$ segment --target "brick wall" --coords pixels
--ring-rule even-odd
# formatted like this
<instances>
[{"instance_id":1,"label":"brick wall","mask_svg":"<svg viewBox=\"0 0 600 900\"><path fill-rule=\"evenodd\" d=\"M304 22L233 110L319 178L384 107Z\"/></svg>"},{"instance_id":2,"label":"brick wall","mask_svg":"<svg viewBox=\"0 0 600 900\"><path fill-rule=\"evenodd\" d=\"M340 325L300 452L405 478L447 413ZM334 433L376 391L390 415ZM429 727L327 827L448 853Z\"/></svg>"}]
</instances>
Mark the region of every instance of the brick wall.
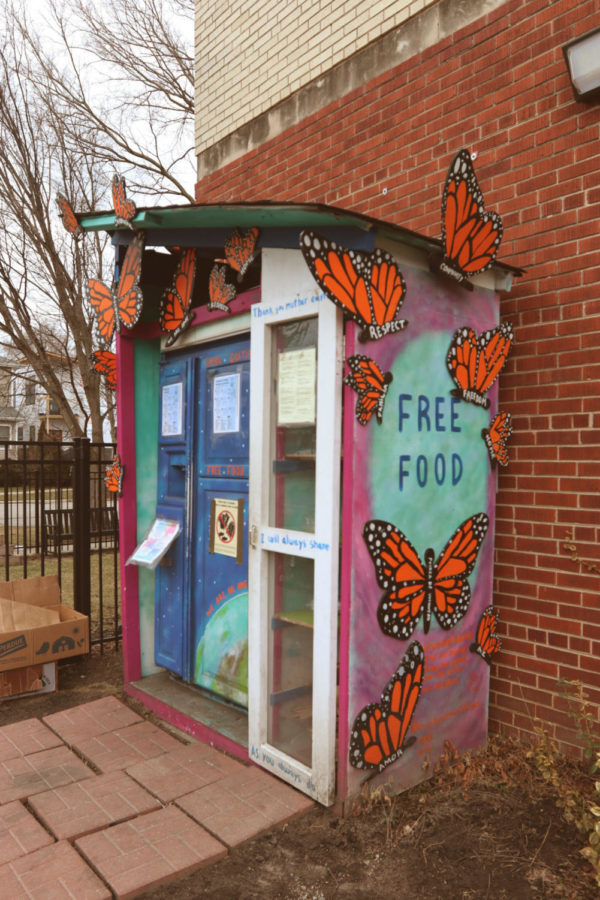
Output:
<instances>
[{"instance_id":1,"label":"brick wall","mask_svg":"<svg viewBox=\"0 0 600 900\"><path fill-rule=\"evenodd\" d=\"M597 484L600 468L600 104L579 104L574 101L561 50L562 43L598 25L596 0L513 0L404 64L389 71L205 179L197 187L198 201L290 200L322 202L347 207L439 237L441 190L451 156L463 145L479 153L475 166L488 208L499 210L505 224L501 259L526 267L527 273L502 300L502 317L513 322L518 340L501 379L501 406L514 414L510 467L500 474L496 532L495 603L500 609L503 650L492 670L490 713L492 726L519 737L532 732L535 716L544 720L564 747L578 743L557 682L561 678L579 679L595 704L600 704L600 503Z\"/></svg>"}]
</instances>

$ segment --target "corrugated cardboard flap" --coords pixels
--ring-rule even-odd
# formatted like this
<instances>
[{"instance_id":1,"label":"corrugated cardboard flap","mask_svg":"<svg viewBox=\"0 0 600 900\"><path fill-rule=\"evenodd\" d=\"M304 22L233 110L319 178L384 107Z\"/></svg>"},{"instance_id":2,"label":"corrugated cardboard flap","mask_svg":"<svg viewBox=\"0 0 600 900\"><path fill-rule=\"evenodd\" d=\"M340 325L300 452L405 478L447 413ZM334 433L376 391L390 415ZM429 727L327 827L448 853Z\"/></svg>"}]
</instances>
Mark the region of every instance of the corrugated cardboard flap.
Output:
<instances>
[{"instance_id":1,"label":"corrugated cardboard flap","mask_svg":"<svg viewBox=\"0 0 600 900\"><path fill-rule=\"evenodd\" d=\"M58 623L61 619L58 610L21 603L6 599L0 597L0 633L25 630Z\"/></svg>"},{"instance_id":2,"label":"corrugated cardboard flap","mask_svg":"<svg viewBox=\"0 0 600 900\"><path fill-rule=\"evenodd\" d=\"M60 587L57 575L48 575L12 581L8 583L12 589L12 594L10 598L17 602L42 607L51 607L60 605L61 601ZM3 583L3 588L7 583Z\"/></svg>"},{"instance_id":3,"label":"corrugated cardboard flap","mask_svg":"<svg viewBox=\"0 0 600 900\"><path fill-rule=\"evenodd\" d=\"M57 576L51 575L0 584L0 604L5 615L5 629L0 628L0 672L40 663L52 662L67 657L89 652L89 622L88 617L60 603L60 589ZM23 618L9 619L11 606ZM42 619L52 618L52 623L40 624Z\"/></svg>"}]
</instances>

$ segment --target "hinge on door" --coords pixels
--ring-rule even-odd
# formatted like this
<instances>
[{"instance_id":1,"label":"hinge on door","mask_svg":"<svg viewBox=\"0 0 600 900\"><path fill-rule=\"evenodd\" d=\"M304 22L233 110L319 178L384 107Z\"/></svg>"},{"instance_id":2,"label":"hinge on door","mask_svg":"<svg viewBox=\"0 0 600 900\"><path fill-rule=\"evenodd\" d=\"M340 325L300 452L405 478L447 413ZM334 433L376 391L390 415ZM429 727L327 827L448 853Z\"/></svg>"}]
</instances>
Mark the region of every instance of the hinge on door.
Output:
<instances>
[{"instance_id":1,"label":"hinge on door","mask_svg":"<svg viewBox=\"0 0 600 900\"><path fill-rule=\"evenodd\" d=\"M249 541L252 548L256 548L258 544L258 527L254 524L250 525Z\"/></svg>"}]
</instances>

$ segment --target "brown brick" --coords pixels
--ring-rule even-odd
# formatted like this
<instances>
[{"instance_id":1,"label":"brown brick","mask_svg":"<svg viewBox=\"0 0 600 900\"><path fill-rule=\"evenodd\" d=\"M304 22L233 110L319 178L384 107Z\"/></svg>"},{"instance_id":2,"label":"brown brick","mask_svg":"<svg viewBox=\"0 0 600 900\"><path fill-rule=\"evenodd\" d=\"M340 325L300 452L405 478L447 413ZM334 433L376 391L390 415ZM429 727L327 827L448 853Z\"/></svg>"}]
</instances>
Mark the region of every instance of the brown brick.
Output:
<instances>
[{"instance_id":1,"label":"brown brick","mask_svg":"<svg viewBox=\"0 0 600 900\"><path fill-rule=\"evenodd\" d=\"M56 748L8 760L0 765L0 804L27 797L63 785L93 777L93 772L68 748L63 745Z\"/></svg>"},{"instance_id":2,"label":"brown brick","mask_svg":"<svg viewBox=\"0 0 600 900\"><path fill-rule=\"evenodd\" d=\"M227 848L176 807L170 806L76 840L76 847L108 884L118 898L130 897L160 883L172 880L219 859L227 854Z\"/></svg>"},{"instance_id":3,"label":"brown brick","mask_svg":"<svg viewBox=\"0 0 600 900\"><path fill-rule=\"evenodd\" d=\"M70 709L48 715L43 719L44 723L67 743L71 744L90 739L98 735L131 725L143 721L141 717L114 696L108 696Z\"/></svg>"},{"instance_id":4,"label":"brown brick","mask_svg":"<svg viewBox=\"0 0 600 900\"><path fill-rule=\"evenodd\" d=\"M35 897L75 897L79 900L110 900L112 894L71 845L61 841L18 858L0 867L0 882L3 896L12 900L17 900Z\"/></svg>"},{"instance_id":5,"label":"brown brick","mask_svg":"<svg viewBox=\"0 0 600 900\"><path fill-rule=\"evenodd\" d=\"M20 756L25 756L30 754L60 746L63 744L62 740L41 722L37 719L27 719L21 722L6 725L0 729L0 762Z\"/></svg>"},{"instance_id":6,"label":"brown brick","mask_svg":"<svg viewBox=\"0 0 600 900\"><path fill-rule=\"evenodd\" d=\"M53 838L25 808L20 802L16 801L0 806L0 866L18 857L25 855L53 842Z\"/></svg>"},{"instance_id":7,"label":"brown brick","mask_svg":"<svg viewBox=\"0 0 600 900\"><path fill-rule=\"evenodd\" d=\"M86 740L74 740L73 746L77 753L88 761L99 771L105 773L124 769L142 760L150 759L181 747L181 742L150 722L140 722L118 730L103 733Z\"/></svg>"},{"instance_id":8,"label":"brown brick","mask_svg":"<svg viewBox=\"0 0 600 900\"><path fill-rule=\"evenodd\" d=\"M126 820L161 807L159 802L122 771L99 776L35 795L29 799L29 804L36 815L58 839L72 839Z\"/></svg>"}]
</instances>

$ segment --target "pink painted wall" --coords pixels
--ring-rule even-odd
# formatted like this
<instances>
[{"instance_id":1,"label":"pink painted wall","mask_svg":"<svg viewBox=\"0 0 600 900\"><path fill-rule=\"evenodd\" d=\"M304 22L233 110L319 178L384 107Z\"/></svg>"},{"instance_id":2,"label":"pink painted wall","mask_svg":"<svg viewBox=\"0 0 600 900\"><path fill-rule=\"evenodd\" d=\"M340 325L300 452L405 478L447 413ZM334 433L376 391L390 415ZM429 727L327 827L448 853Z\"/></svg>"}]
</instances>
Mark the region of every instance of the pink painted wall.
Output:
<instances>
[{"instance_id":1,"label":"pink painted wall","mask_svg":"<svg viewBox=\"0 0 600 900\"><path fill-rule=\"evenodd\" d=\"M347 386L345 392L340 711L338 795L355 795L372 769L359 770L348 762L354 719L368 704L381 704L381 696L411 643L417 639L424 648L424 674L420 698L407 734L418 738L397 760L372 777L371 784L391 783L396 791L406 789L429 775L448 739L461 749L481 746L487 737L489 666L470 649L482 610L491 602L496 477L481 433L497 410L497 383L490 389L491 410L453 398L449 392L455 387L446 366L446 355L455 331L466 324L479 334L498 325L499 303L494 292L479 288L471 292L425 272L402 265L407 291L400 315L409 321L405 331L362 344L352 338L356 326L350 325L345 357L358 353L366 354L394 377L387 390L381 426L373 418L363 427L353 415L358 394ZM426 548L433 548L436 559L461 522L477 513L486 513L491 523L478 552L477 563L468 580L472 596L464 617L448 630L441 629L433 615L428 634L424 634L422 615L410 637L401 641L382 632L376 613L385 591L378 585L375 566L362 533L366 520L386 520L402 531L423 560Z\"/></svg>"}]
</instances>

